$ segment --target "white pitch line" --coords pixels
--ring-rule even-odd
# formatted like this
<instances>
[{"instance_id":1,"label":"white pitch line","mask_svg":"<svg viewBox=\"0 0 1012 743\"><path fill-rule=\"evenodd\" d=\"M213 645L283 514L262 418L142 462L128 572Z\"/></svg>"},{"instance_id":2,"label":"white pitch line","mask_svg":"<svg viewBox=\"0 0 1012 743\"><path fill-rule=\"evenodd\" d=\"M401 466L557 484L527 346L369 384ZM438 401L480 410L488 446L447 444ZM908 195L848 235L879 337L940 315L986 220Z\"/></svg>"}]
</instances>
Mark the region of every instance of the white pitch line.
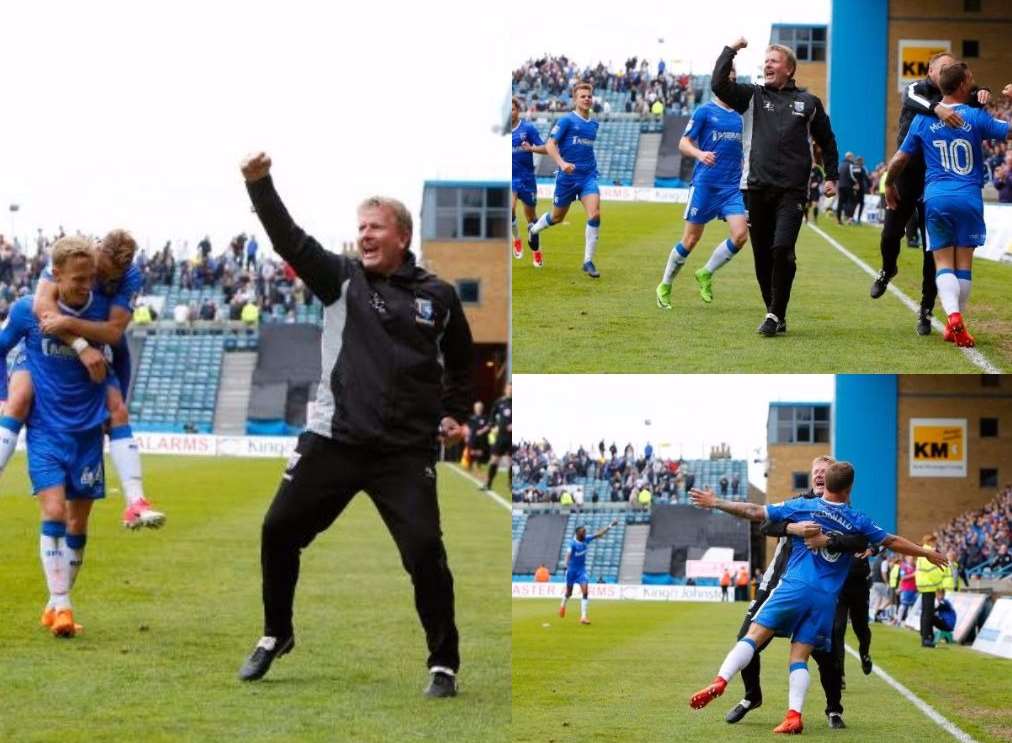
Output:
<instances>
[{"instance_id":1,"label":"white pitch line","mask_svg":"<svg viewBox=\"0 0 1012 743\"><path fill-rule=\"evenodd\" d=\"M977 743L975 739L946 718L887 673L876 663L873 668L873 672L891 686L935 723L962 743ZM860 661L860 656L851 646L845 645L845 650Z\"/></svg>"},{"instance_id":2,"label":"white pitch line","mask_svg":"<svg viewBox=\"0 0 1012 743\"><path fill-rule=\"evenodd\" d=\"M457 465L450 463L446 463L451 470L468 479L482 488L481 492L512 513L512 505L498 494L490 490L485 490L484 485L486 484L469 473L463 470Z\"/></svg>"},{"instance_id":3,"label":"white pitch line","mask_svg":"<svg viewBox=\"0 0 1012 743\"><path fill-rule=\"evenodd\" d=\"M808 226L851 261L873 278L877 278L878 274L866 263L821 229L809 222ZM1002 374L1001 370L989 361L981 352L974 348L957 348L965 355L969 361L988 374ZM906 306L916 315L919 315L920 307L913 300L890 282L887 288ZM938 319L932 316L932 326L939 334L944 330L944 326Z\"/></svg>"}]
</instances>

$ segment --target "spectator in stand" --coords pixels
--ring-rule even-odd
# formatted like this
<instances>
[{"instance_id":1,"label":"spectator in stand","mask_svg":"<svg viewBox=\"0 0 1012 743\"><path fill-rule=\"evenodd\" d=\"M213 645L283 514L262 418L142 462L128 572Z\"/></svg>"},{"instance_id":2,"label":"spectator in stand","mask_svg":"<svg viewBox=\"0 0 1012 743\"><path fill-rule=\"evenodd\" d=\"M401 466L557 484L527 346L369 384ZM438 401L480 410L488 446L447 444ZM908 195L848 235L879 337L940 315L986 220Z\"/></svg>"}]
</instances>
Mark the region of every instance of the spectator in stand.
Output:
<instances>
[{"instance_id":1,"label":"spectator in stand","mask_svg":"<svg viewBox=\"0 0 1012 743\"><path fill-rule=\"evenodd\" d=\"M1005 158L1002 164L995 168L992 182L998 193L999 203L1012 203L1012 151L1006 153Z\"/></svg>"},{"instance_id":2,"label":"spectator in stand","mask_svg":"<svg viewBox=\"0 0 1012 743\"><path fill-rule=\"evenodd\" d=\"M246 270L256 270L257 266L257 260L258 244L254 235L251 235L246 245L246 262L245 266Z\"/></svg>"},{"instance_id":3,"label":"spectator in stand","mask_svg":"<svg viewBox=\"0 0 1012 743\"><path fill-rule=\"evenodd\" d=\"M732 495L736 496L739 495L740 481L739 477L737 473L732 475L731 486Z\"/></svg>"},{"instance_id":4,"label":"spectator in stand","mask_svg":"<svg viewBox=\"0 0 1012 743\"><path fill-rule=\"evenodd\" d=\"M534 582L548 583L550 579L550 573L546 565L542 564L536 569L534 576Z\"/></svg>"},{"instance_id":5,"label":"spectator in stand","mask_svg":"<svg viewBox=\"0 0 1012 743\"><path fill-rule=\"evenodd\" d=\"M177 327L177 334L189 328L190 323L192 318L190 308L187 304L181 302L176 304L173 310L173 320Z\"/></svg>"},{"instance_id":6,"label":"spectator in stand","mask_svg":"<svg viewBox=\"0 0 1012 743\"><path fill-rule=\"evenodd\" d=\"M1012 556L1008 552L1008 547L1007 543L1002 543L998 548L998 552L992 559L990 565L991 571L1002 571L1008 569L1012 564Z\"/></svg>"},{"instance_id":7,"label":"spectator in stand","mask_svg":"<svg viewBox=\"0 0 1012 743\"><path fill-rule=\"evenodd\" d=\"M210 256L212 249L212 247L209 235L205 235L203 239L198 244L198 250L201 262L206 261Z\"/></svg>"},{"instance_id":8,"label":"spectator in stand","mask_svg":"<svg viewBox=\"0 0 1012 743\"><path fill-rule=\"evenodd\" d=\"M255 328L259 322L260 308L251 297L241 308L240 317L241 321L250 329Z\"/></svg>"},{"instance_id":9,"label":"spectator in stand","mask_svg":"<svg viewBox=\"0 0 1012 743\"><path fill-rule=\"evenodd\" d=\"M729 481L726 475L722 475L719 481L719 485L721 497L726 497L728 490L729 485Z\"/></svg>"},{"instance_id":10,"label":"spectator in stand","mask_svg":"<svg viewBox=\"0 0 1012 743\"><path fill-rule=\"evenodd\" d=\"M217 313L217 304L210 298L206 298L200 307L199 312L199 318L203 321L213 321Z\"/></svg>"}]
</instances>

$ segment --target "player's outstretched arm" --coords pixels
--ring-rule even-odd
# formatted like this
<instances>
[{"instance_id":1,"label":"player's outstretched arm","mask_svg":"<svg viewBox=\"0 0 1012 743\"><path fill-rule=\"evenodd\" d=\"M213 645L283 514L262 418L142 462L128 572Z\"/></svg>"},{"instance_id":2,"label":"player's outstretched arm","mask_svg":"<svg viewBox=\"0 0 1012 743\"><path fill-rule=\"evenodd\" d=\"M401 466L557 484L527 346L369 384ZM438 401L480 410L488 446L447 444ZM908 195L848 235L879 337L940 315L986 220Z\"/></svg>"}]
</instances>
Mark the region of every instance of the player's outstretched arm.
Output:
<instances>
[{"instance_id":1,"label":"player's outstretched arm","mask_svg":"<svg viewBox=\"0 0 1012 743\"><path fill-rule=\"evenodd\" d=\"M246 158L240 166L254 208L277 253L288 262L310 290L326 305L330 305L340 297L341 286L347 275L348 258L328 252L312 237L308 235L294 222L277 193L270 175L271 159L265 152L259 152Z\"/></svg>"},{"instance_id":2,"label":"player's outstretched arm","mask_svg":"<svg viewBox=\"0 0 1012 743\"><path fill-rule=\"evenodd\" d=\"M618 524L618 519L616 518L607 526L598 531L594 536L595 539L602 537L607 533L610 529Z\"/></svg>"},{"instance_id":3,"label":"player's outstretched arm","mask_svg":"<svg viewBox=\"0 0 1012 743\"><path fill-rule=\"evenodd\" d=\"M522 142L521 147L524 151L533 153L542 154L542 155L547 154L547 149L544 144L538 145L532 145L527 142Z\"/></svg>"},{"instance_id":4,"label":"player's outstretched arm","mask_svg":"<svg viewBox=\"0 0 1012 743\"><path fill-rule=\"evenodd\" d=\"M725 47L717 59L711 80L711 89L716 96L739 113L744 113L749 107L754 91L754 86L742 84L731 81L730 76L734 58L738 50L747 46L747 41L743 38L738 38L731 46Z\"/></svg>"},{"instance_id":5,"label":"player's outstretched arm","mask_svg":"<svg viewBox=\"0 0 1012 743\"><path fill-rule=\"evenodd\" d=\"M919 557L924 557L938 567L944 567L949 564L944 555L936 551L923 548L898 535L889 535L886 539L882 541L881 545L901 554Z\"/></svg>"},{"instance_id":6,"label":"player's outstretched arm","mask_svg":"<svg viewBox=\"0 0 1012 743\"><path fill-rule=\"evenodd\" d=\"M712 491L693 488L689 492L690 501L698 507L716 509L740 518L758 522L767 518L766 508L762 505L753 503L723 500L717 497Z\"/></svg>"}]
</instances>

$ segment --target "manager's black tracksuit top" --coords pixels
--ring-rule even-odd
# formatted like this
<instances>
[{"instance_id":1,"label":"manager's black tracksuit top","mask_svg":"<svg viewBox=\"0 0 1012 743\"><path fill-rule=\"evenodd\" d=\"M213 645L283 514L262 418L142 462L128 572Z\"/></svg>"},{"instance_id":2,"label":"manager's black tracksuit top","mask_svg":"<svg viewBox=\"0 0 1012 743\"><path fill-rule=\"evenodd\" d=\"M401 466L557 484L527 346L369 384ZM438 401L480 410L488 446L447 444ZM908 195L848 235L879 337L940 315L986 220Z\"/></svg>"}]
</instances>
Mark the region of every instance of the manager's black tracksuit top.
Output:
<instances>
[{"instance_id":1,"label":"manager's black tracksuit top","mask_svg":"<svg viewBox=\"0 0 1012 743\"><path fill-rule=\"evenodd\" d=\"M417 266L409 250L404 263L388 277L368 273L359 260L327 251L296 224L284 207L269 176L246 185L253 205L277 253L288 262L325 307L321 346L321 378L315 406L306 427L312 432L344 444L382 449L433 450L441 418L448 416L462 423L468 419L471 397L472 338L459 298L451 285Z\"/></svg>"},{"instance_id":2,"label":"manager's black tracksuit top","mask_svg":"<svg viewBox=\"0 0 1012 743\"><path fill-rule=\"evenodd\" d=\"M821 100L813 94L797 87L792 79L780 90L764 85L734 83L729 78L736 50L726 46L715 64L711 85L713 93L743 116L743 143L744 157L741 190L769 188L795 189L806 192L813 161L810 143L810 137L820 146L827 180L837 181L838 153L835 137Z\"/></svg>"}]
</instances>

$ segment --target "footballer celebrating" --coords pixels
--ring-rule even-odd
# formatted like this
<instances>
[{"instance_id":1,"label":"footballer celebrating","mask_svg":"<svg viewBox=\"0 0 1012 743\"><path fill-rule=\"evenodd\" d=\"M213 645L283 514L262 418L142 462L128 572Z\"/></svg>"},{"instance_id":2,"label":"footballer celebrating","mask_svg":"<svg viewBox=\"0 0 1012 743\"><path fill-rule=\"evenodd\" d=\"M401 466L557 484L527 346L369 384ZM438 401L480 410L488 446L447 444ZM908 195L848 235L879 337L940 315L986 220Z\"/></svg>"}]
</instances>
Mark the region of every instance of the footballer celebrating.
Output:
<instances>
[{"instance_id":1,"label":"footballer celebrating","mask_svg":"<svg viewBox=\"0 0 1012 743\"><path fill-rule=\"evenodd\" d=\"M530 232L530 228L537 222L536 208L537 196L537 187L534 168L533 153L546 154L547 151L535 125L528 121L520 121L520 98L512 97L512 144L511 214L512 220L513 254L516 259L523 259L523 245L518 233L518 227L516 215L516 203L518 199L522 202L528 226L528 240L532 252L533 264L537 269L543 267L543 259L540 251L538 234Z\"/></svg>"},{"instance_id":2,"label":"footballer celebrating","mask_svg":"<svg viewBox=\"0 0 1012 743\"><path fill-rule=\"evenodd\" d=\"M564 618L566 613L566 605L572 594L573 586L578 584L582 591L580 624L590 624L588 613L589 596L588 589L589 579L586 569L586 561L587 553L590 543L606 535L608 531L619 523L616 518L610 525L587 537L586 526L580 526L576 528L573 539L570 543L565 562L566 576L566 590L559 609L559 616Z\"/></svg>"},{"instance_id":3,"label":"footballer celebrating","mask_svg":"<svg viewBox=\"0 0 1012 743\"><path fill-rule=\"evenodd\" d=\"M973 84L973 75L964 62L957 62L942 68L938 83L944 96L942 103L960 116L964 123L960 128L951 127L931 116L919 114L915 117L900 148L890 161L887 173L886 201L889 209L896 209L900 203L896 182L908 163L916 156L923 157L926 167L924 198L925 220L928 239L926 248L934 254L936 287L944 310L948 318L943 338L961 347L972 347L976 343L966 326L964 318L972 285L972 261L975 248L985 243L986 237L981 187L985 180L981 142L985 139L1008 139L1010 131L1009 123L992 117L983 110L967 104ZM1011 84L1004 87L1003 94L1012 94Z\"/></svg>"},{"instance_id":4,"label":"footballer celebrating","mask_svg":"<svg viewBox=\"0 0 1012 743\"><path fill-rule=\"evenodd\" d=\"M600 278L594 262L600 227L600 198L594 149L599 123L591 118L593 88L590 83L582 82L573 87L574 110L562 116L551 130L545 147L547 153L558 164L552 210L543 214L529 230L532 239L546 229L562 222L574 200L579 199L586 211L585 248L582 270L591 278Z\"/></svg>"},{"instance_id":5,"label":"footballer celebrating","mask_svg":"<svg viewBox=\"0 0 1012 743\"><path fill-rule=\"evenodd\" d=\"M103 445L103 424L107 416L105 379L93 380L87 368L78 361L78 351L42 329L32 310L32 297L23 297L14 303L0 337L0 398L7 399L7 354L23 340L26 367L31 373L35 396L27 422L28 469L33 491L41 510L40 556L50 597L42 616L42 624L58 637L73 637L82 628L75 623L70 595L83 562L88 520L94 500L104 498ZM96 269L90 241L79 237L63 237L54 244L52 256L52 277L56 285L60 311L88 321L102 321L108 314L108 299L91 291Z\"/></svg>"},{"instance_id":6,"label":"footballer celebrating","mask_svg":"<svg viewBox=\"0 0 1012 743\"><path fill-rule=\"evenodd\" d=\"M762 606L745 635L727 655L713 682L692 696L689 706L698 710L723 693L729 680L749 663L759 647L778 634L791 637L789 668L789 707L785 720L772 732L796 734L803 731L802 710L810 679L807 664L814 648L830 651L837 597L848 573L852 557L849 553L831 554L824 548L810 550L800 536L792 536L795 541L783 579ZM849 507L848 502L854 479L854 469L848 462L835 462L826 471L824 495L820 498L799 498L779 504L764 505L720 500L710 490L690 490L690 501L697 507L717 509L741 518L816 524L822 533L862 534L873 544L882 545L900 553L924 557L940 567L947 564L944 555L925 549L899 536L886 533L861 512Z\"/></svg>"},{"instance_id":7,"label":"footballer celebrating","mask_svg":"<svg viewBox=\"0 0 1012 743\"><path fill-rule=\"evenodd\" d=\"M657 306L670 311L671 285L702 235L707 223L718 217L727 221L731 236L718 244L706 265L694 272L701 298L706 303L712 302L712 278L714 273L736 255L747 240L748 232L744 202L740 188L742 164L742 117L727 104L716 98L695 110L679 143L681 155L696 159L685 215L685 224L682 239L671 249L661 281L655 291ZM733 68L730 79L735 80Z\"/></svg>"}]
</instances>

